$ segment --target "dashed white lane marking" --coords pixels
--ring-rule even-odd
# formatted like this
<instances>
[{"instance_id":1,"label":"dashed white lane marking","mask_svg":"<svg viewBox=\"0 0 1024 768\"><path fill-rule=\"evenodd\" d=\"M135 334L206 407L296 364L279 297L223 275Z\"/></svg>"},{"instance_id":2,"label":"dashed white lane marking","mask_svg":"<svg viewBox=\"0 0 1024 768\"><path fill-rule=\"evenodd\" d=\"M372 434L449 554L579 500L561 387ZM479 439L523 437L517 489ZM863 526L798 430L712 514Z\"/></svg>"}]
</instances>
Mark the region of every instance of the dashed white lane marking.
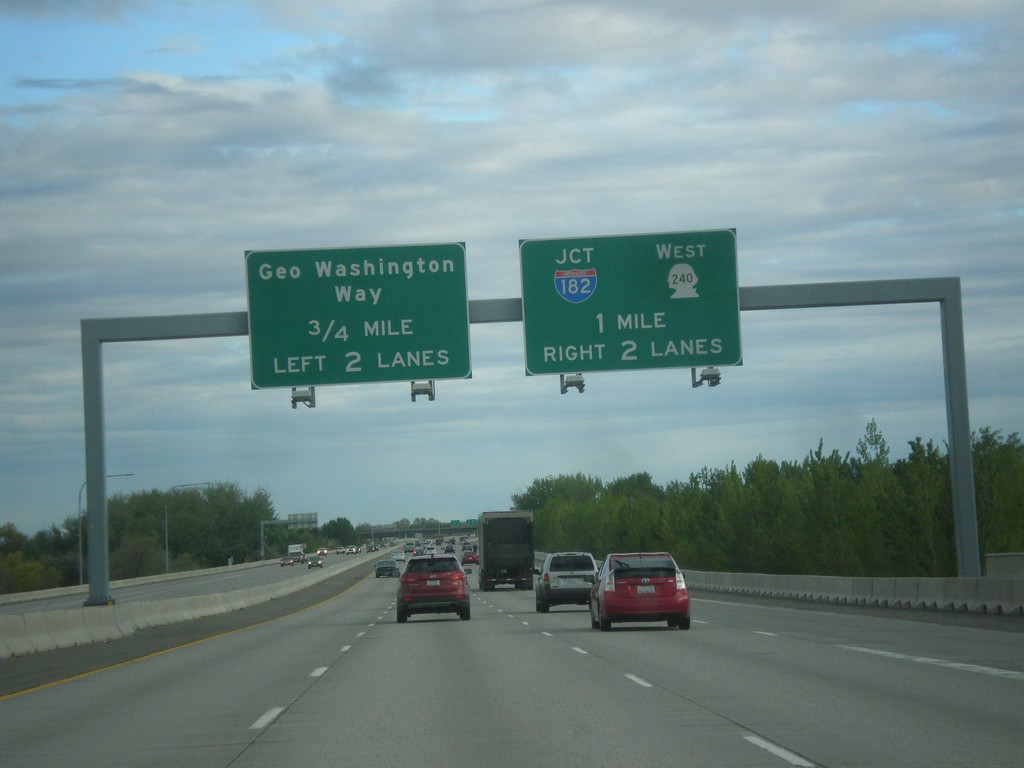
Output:
<instances>
[{"instance_id":1,"label":"dashed white lane marking","mask_svg":"<svg viewBox=\"0 0 1024 768\"><path fill-rule=\"evenodd\" d=\"M310 675L310 677L318 678L324 674L328 671L328 667L317 667Z\"/></svg>"},{"instance_id":2,"label":"dashed white lane marking","mask_svg":"<svg viewBox=\"0 0 1024 768\"><path fill-rule=\"evenodd\" d=\"M837 647L849 650L899 660L908 661L964 671L1016 680L1024 680L1024 672L994 668L978 665L954 662L926 657L914 656L892 652L860 647L841 645Z\"/></svg>"},{"instance_id":3,"label":"dashed white lane marking","mask_svg":"<svg viewBox=\"0 0 1024 768\"><path fill-rule=\"evenodd\" d=\"M359 637L360 638L365 636L366 634L366 632L365 631L357 633L357 637Z\"/></svg>"},{"instance_id":4,"label":"dashed white lane marking","mask_svg":"<svg viewBox=\"0 0 1024 768\"><path fill-rule=\"evenodd\" d=\"M764 631L754 631L754 634L771 637L776 637L779 636L775 633L768 632Z\"/></svg>"},{"instance_id":5,"label":"dashed white lane marking","mask_svg":"<svg viewBox=\"0 0 1024 768\"><path fill-rule=\"evenodd\" d=\"M341 653L347 653L353 647L350 645L345 645L347 646L343 646L340 650Z\"/></svg>"},{"instance_id":6,"label":"dashed white lane marking","mask_svg":"<svg viewBox=\"0 0 1024 768\"><path fill-rule=\"evenodd\" d=\"M588 652L581 648L573 646L572 649L573 650L578 653L584 655L589 655Z\"/></svg>"},{"instance_id":7,"label":"dashed white lane marking","mask_svg":"<svg viewBox=\"0 0 1024 768\"><path fill-rule=\"evenodd\" d=\"M751 735L745 735L743 738L750 743L784 760L797 768L816 768L815 764L810 762L791 752L771 742L757 736Z\"/></svg>"},{"instance_id":8,"label":"dashed white lane marking","mask_svg":"<svg viewBox=\"0 0 1024 768\"><path fill-rule=\"evenodd\" d=\"M642 687L651 688L655 687L651 683L631 673L626 673L625 676L626 677Z\"/></svg>"},{"instance_id":9,"label":"dashed white lane marking","mask_svg":"<svg viewBox=\"0 0 1024 768\"><path fill-rule=\"evenodd\" d=\"M548 637L553 637L555 636L551 633L546 631L542 631L541 634Z\"/></svg>"},{"instance_id":10,"label":"dashed white lane marking","mask_svg":"<svg viewBox=\"0 0 1024 768\"><path fill-rule=\"evenodd\" d=\"M251 725L249 729L256 730L263 729L269 725L284 711L284 707L276 707L269 710Z\"/></svg>"}]
</instances>

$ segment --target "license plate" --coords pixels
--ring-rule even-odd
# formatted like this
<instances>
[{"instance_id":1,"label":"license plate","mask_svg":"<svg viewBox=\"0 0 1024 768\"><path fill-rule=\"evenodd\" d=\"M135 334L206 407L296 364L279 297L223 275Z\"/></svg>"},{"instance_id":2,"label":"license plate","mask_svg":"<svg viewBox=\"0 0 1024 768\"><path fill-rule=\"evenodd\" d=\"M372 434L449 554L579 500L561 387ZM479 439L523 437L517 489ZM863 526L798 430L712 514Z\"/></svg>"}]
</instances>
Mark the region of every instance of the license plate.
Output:
<instances>
[{"instance_id":1,"label":"license plate","mask_svg":"<svg viewBox=\"0 0 1024 768\"><path fill-rule=\"evenodd\" d=\"M637 594L655 594L655 585L641 585L637 587Z\"/></svg>"},{"instance_id":2,"label":"license plate","mask_svg":"<svg viewBox=\"0 0 1024 768\"><path fill-rule=\"evenodd\" d=\"M440 581L437 579L428 579L426 582L426 586L431 587L437 587L440 585Z\"/></svg>"}]
</instances>

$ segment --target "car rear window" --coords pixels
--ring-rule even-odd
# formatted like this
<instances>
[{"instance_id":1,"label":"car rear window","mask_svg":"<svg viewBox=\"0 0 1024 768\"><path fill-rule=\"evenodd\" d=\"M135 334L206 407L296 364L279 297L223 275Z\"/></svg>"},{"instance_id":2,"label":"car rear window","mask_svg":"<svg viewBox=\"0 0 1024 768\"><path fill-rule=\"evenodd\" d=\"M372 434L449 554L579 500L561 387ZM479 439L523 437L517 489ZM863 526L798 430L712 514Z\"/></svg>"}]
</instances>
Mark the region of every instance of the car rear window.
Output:
<instances>
[{"instance_id":1,"label":"car rear window","mask_svg":"<svg viewBox=\"0 0 1024 768\"><path fill-rule=\"evenodd\" d=\"M613 560L613 571L617 578L674 576L677 570L673 560L663 557L641 558L629 557L631 558L617 558Z\"/></svg>"},{"instance_id":2,"label":"car rear window","mask_svg":"<svg viewBox=\"0 0 1024 768\"><path fill-rule=\"evenodd\" d=\"M550 565L550 571L554 572L575 571L591 571L595 570L594 563L588 558L581 556L561 556L552 558Z\"/></svg>"},{"instance_id":3,"label":"car rear window","mask_svg":"<svg viewBox=\"0 0 1024 768\"><path fill-rule=\"evenodd\" d=\"M452 558L437 558L435 559L411 560L406 567L406 573L434 573L447 572L459 570L457 562Z\"/></svg>"}]
</instances>

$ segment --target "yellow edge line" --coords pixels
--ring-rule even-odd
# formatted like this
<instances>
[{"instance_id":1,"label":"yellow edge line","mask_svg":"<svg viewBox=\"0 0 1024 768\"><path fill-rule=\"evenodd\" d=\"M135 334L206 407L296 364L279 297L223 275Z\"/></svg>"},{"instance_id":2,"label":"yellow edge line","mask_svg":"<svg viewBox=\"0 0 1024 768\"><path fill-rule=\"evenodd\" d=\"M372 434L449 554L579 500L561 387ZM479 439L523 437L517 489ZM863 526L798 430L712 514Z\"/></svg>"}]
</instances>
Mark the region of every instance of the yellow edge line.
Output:
<instances>
[{"instance_id":1,"label":"yellow edge line","mask_svg":"<svg viewBox=\"0 0 1024 768\"><path fill-rule=\"evenodd\" d=\"M63 684L83 679L96 674L160 656L164 654L265 625L309 610L337 598L341 595L368 579L369 574L341 592L316 603L268 620L230 630L151 653L135 658L100 667L89 671L11 693L0 695L0 701L4 701L27 694L43 690Z\"/></svg>"}]
</instances>

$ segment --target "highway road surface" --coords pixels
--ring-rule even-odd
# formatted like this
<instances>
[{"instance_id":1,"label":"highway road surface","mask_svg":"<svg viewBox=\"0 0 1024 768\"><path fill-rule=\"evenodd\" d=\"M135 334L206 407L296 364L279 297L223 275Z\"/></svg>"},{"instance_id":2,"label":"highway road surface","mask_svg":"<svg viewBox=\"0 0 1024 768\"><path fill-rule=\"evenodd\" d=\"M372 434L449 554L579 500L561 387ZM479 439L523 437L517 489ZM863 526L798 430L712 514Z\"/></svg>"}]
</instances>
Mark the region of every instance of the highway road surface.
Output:
<instances>
[{"instance_id":1,"label":"highway road surface","mask_svg":"<svg viewBox=\"0 0 1024 768\"><path fill-rule=\"evenodd\" d=\"M470 622L452 615L416 615L403 625L395 623L395 579L362 578L365 571L329 579L312 600L277 607L289 612L275 619L263 610L221 621L211 637L186 636L184 628L163 628L163 647L144 645L161 637L156 629L108 645L102 668L82 659L103 649L80 648L3 661L0 678L21 680L0 696L0 766L94 768L157 766L260 768L288 765L402 766L439 765L489 768L631 766L786 768L790 766L1019 768L1024 762L1024 621L1007 617L962 622L894 611L863 611L694 594L691 631L670 630L662 624L615 625L610 633L592 630L586 608L565 606L538 615L531 592L474 592Z\"/></svg>"}]
</instances>

